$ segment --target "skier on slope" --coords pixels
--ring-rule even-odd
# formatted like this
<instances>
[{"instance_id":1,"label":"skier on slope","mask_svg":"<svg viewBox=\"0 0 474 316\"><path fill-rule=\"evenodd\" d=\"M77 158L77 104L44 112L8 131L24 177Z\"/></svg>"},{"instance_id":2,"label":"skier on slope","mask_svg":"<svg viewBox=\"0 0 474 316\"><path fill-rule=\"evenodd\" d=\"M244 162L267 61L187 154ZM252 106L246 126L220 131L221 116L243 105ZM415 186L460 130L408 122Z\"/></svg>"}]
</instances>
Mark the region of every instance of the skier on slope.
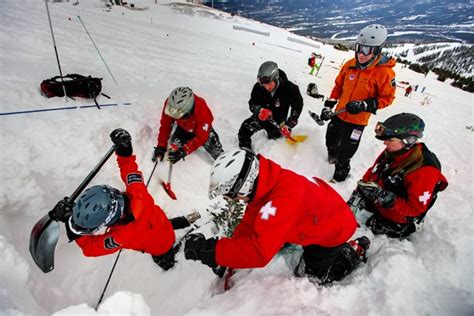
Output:
<instances>
[{"instance_id":1,"label":"skier on slope","mask_svg":"<svg viewBox=\"0 0 474 316\"><path fill-rule=\"evenodd\" d=\"M303 107L303 99L300 93L298 86L289 81L285 73L279 68L275 62L267 61L260 66L257 76L257 82L254 86L251 93L251 97L248 103L252 116L245 120L238 131L239 147L251 149L251 136L262 129L266 131L269 139L277 139L284 135L289 136L292 128L296 126Z\"/></svg>"},{"instance_id":2,"label":"skier on slope","mask_svg":"<svg viewBox=\"0 0 474 316\"><path fill-rule=\"evenodd\" d=\"M314 53L311 53L311 57L308 60L308 66L312 67L311 68L310 75L313 75L315 71L319 69L319 68L316 62L316 53L312 52Z\"/></svg>"},{"instance_id":3,"label":"skier on slope","mask_svg":"<svg viewBox=\"0 0 474 316\"><path fill-rule=\"evenodd\" d=\"M113 253L123 248L135 250L151 254L155 262L165 270L172 268L175 264L173 245L175 238L174 229L185 228L200 217L198 213L192 213L186 217L177 217L170 221L148 192L142 175L135 161L137 157L133 153L130 134L122 129L115 129L110 136L112 141L116 146L117 163L120 169L121 177L126 186L126 191L122 192L107 185L95 185L87 189L78 199L76 203L72 203L66 198L60 201L48 215L54 220L64 222L69 241L75 240L82 250L85 256L100 256ZM105 233L97 234L102 228L106 228Z\"/></svg>"},{"instance_id":4,"label":"skier on slope","mask_svg":"<svg viewBox=\"0 0 474 316\"><path fill-rule=\"evenodd\" d=\"M171 92L168 98L164 102L157 141L152 158L153 163L158 160L162 161L167 150L168 143L170 143L168 155L168 160L173 164L184 158L201 146L215 159L223 152L222 145L217 134L212 126L213 116L207 104L204 99L194 94L192 90L188 87L178 87ZM172 135L173 126L176 127Z\"/></svg>"},{"instance_id":5,"label":"skier on slope","mask_svg":"<svg viewBox=\"0 0 474 316\"><path fill-rule=\"evenodd\" d=\"M376 139L383 140L386 148L379 156L372 167L367 170L348 202L357 216L359 222L364 223L376 234L384 234L394 238L403 238L416 231L416 226L422 222L427 212L433 205L437 197L437 193L444 190L449 184L441 172L441 165L435 154L430 151L424 143L418 143L417 140L422 137L425 125L422 119L411 113L401 113L388 118L385 122L376 124Z\"/></svg>"},{"instance_id":6,"label":"skier on slope","mask_svg":"<svg viewBox=\"0 0 474 316\"><path fill-rule=\"evenodd\" d=\"M355 232L357 224L350 209L338 193L322 180L315 178L313 181L284 168L260 155L256 156L248 150L238 149L223 153L215 162L211 170L209 193L211 199L222 195L225 199L241 200L247 203L243 218L234 231L231 238L207 239L201 234L191 234L185 241L185 259L197 260L213 268L220 266L235 268L251 268L264 267L285 244L290 243L303 246L304 252L294 272L296 276L306 276L319 284L326 284L342 278L355 268L363 259L370 242L366 237L359 238L350 245L346 242Z\"/></svg>"},{"instance_id":7,"label":"skier on slope","mask_svg":"<svg viewBox=\"0 0 474 316\"><path fill-rule=\"evenodd\" d=\"M394 70L395 60L381 55L381 49L387 37L387 31L383 25L373 24L362 29L357 37L355 49L355 57L346 62L340 71L335 81L335 85L330 96L325 102L321 114L321 119L326 120L332 112L331 109L337 104L335 112L343 109L347 111L332 117L328 125L326 135L326 145L328 152L328 162L335 165L333 180L337 182L343 182L350 172L350 160L358 149L363 131L369 120L371 114L376 114L377 110L388 106L393 102L396 84Z\"/></svg>"}]
</instances>

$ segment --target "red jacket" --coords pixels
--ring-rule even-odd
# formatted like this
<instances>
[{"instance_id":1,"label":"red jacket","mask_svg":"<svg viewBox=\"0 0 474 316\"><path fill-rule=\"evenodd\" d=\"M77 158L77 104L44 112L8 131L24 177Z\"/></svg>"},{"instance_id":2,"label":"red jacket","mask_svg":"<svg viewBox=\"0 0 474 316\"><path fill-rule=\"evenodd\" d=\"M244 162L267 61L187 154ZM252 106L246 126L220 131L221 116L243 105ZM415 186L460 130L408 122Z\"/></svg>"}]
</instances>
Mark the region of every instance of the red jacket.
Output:
<instances>
[{"instance_id":1,"label":"red jacket","mask_svg":"<svg viewBox=\"0 0 474 316\"><path fill-rule=\"evenodd\" d=\"M393 101L395 97L395 89L396 85L395 78L395 74L392 68L396 65L395 60L381 56L374 63L365 69L360 69L356 66L356 62L355 58L351 59L344 64L335 81L335 85L329 98L337 99L338 103L335 109L337 111L344 109L349 102L354 101L359 101L371 98L376 98L378 102L378 109L384 108L390 105ZM366 126L372 113L367 112L363 112L354 115L347 112L343 112L337 116L342 120L349 123Z\"/></svg>"},{"instance_id":2,"label":"red jacket","mask_svg":"<svg viewBox=\"0 0 474 316\"><path fill-rule=\"evenodd\" d=\"M309 60L309 65L310 67L314 67L316 63L316 57L310 57Z\"/></svg>"},{"instance_id":3,"label":"red jacket","mask_svg":"<svg viewBox=\"0 0 474 316\"><path fill-rule=\"evenodd\" d=\"M407 223L409 218L417 217L426 212L433 198L433 191L439 182L438 190L441 191L447 187L448 183L446 179L439 169L434 164L430 164L428 160L434 160L429 156L435 155L428 151L424 144L420 143L416 145L423 151L425 159L425 165L424 165L403 177L402 190L389 190L397 194L397 198L394 206L390 210L377 205L377 211L384 217L396 223ZM386 154L383 151L372 167L367 170L362 179L363 181L368 182L370 181L378 183L382 188L387 189L384 183L385 177L374 172L374 168L380 160ZM388 169L393 170L411 154L411 150L402 155L394 157L393 161ZM438 164L437 158L435 158Z\"/></svg>"},{"instance_id":4,"label":"red jacket","mask_svg":"<svg viewBox=\"0 0 474 316\"><path fill-rule=\"evenodd\" d=\"M130 201L130 207L133 214L134 220L126 224L116 224L108 228L104 234L84 236L76 239L77 244L81 247L85 256L100 256L113 253L123 248L136 250L154 255L160 255L166 253L172 246L175 240L175 234L170 222L160 207L155 204L153 198L148 192L143 180L143 175L139 170L135 161L136 157L134 155L129 157L123 157L117 156L117 160L120 170L122 179L127 187L125 193Z\"/></svg>"},{"instance_id":5,"label":"red jacket","mask_svg":"<svg viewBox=\"0 0 474 316\"><path fill-rule=\"evenodd\" d=\"M164 103L160 123L160 127L157 142L157 146L166 148L167 146L174 122L185 131L196 135L183 145L183 148L187 154L189 154L201 146L205 144L208 139L212 126L213 116L209 108L204 99L194 94L194 108L192 114L177 120L165 114L165 108L167 103L167 99Z\"/></svg>"},{"instance_id":6,"label":"red jacket","mask_svg":"<svg viewBox=\"0 0 474 316\"><path fill-rule=\"evenodd\" d=\"M285 169L273 162L258 155L260 163L258 181L254 198L248 204L241 222L236 228L231 238L225 238L218 240L216 247L216 261L219 265L235 268L247 268L264 267L286 242L304 246L313 244L328 247L332 247L340 245L347 241L355 232L357 224L352 212L340 195L325 182L316 178L312 180Z\"/></svg>"}]
</instances>

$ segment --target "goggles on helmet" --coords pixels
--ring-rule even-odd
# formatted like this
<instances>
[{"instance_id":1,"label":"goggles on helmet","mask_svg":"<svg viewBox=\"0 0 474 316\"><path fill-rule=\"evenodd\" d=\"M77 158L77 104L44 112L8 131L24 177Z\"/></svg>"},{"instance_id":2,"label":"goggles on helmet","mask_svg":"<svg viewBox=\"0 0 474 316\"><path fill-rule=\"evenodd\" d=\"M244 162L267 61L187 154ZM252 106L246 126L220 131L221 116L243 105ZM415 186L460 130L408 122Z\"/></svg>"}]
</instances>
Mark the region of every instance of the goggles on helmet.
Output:
<instances>
[{"instance_id":1,"label":"goggles on helmet","mask_svg":"<svg viewBox=\"0 0 474 316\"><path fill-rule=\"evenodd\" d=\"M380 47L378 46L370 46L362 45L357 43L355 47L356 53L360 53L366 56L373 54L377 55L380 51Z\"/></svg>"},{"instance_id":2,"label":"goggles on helmet","mask_svg":"<svg viewBox=\"0 0 474 316\"><path fill-rule=\"evenodd\" d=\"M375 134L380 137L385 137L398 138L403 139L409 136L413 136L420 137L423 135L417 130L422 130L424 127L424 123L420 122L418 126L412 127L405 127L392 129L385 126L381 122L377 122L376 126L375 127Z\"/></svg>"}]
</instances>

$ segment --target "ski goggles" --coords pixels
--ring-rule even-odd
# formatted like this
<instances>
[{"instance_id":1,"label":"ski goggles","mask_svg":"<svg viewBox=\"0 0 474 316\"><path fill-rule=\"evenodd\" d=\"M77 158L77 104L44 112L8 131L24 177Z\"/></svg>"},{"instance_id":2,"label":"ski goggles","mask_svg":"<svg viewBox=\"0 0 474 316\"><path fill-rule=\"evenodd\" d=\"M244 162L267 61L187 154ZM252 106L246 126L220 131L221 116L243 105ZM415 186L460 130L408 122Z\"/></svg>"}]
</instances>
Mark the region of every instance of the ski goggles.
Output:
<instances>
[{"instance_id":1,"label":"ski goggles","mask_svg":"<svg viewBox=\"0 0 474 316\"><path fill-rule=\"evenodd\" d=\"M263 77L258 77L257 80L260 85L268 84L269 83L273 81L273 79L269 76L261 76Z\"/></svg>"},{"instance_id":2,"label":"ski goggles","mask_svg":"<svg viewBox=\"0 0 474 316\"><path fill-rule=\"evenodd\" d=\"M402 139L408 136L414 136L420 138L423 136L423 132L418 130L423 130L424 126L424 123L420 123L414 128L397 128L393 129L385 127L382 122L377 122L376 126L375 127L375 132L376 136L387 138L397 138Z\"/></svg>"},{"instance_id":3,"label":"ski goggles","mask_svg":"<svg viewBox=\"0 0 474 316\"><path fill-rule=\"evenodd\" d=\"M355 49L356 53L360 53L366 56L373 54L377 55L380 51L380 47L378 46L369 46L358 44L356 44Z\"/></svg>"}]
</instances>

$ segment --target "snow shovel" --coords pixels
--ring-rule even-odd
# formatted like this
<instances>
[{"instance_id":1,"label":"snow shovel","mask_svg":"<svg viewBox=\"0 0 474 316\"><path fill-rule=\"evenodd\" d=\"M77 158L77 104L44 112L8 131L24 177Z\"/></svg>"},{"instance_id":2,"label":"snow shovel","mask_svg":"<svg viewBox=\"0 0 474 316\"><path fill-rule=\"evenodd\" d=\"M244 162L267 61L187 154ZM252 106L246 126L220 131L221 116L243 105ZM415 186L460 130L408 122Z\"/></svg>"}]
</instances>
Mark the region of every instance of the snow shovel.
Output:
<instances>
[{"instance_id":1,"label":"snow shovel","mask_svg":"<svg viewBox=\"0 0 474 316\"><path fill-rule=\"evenodd\" d=\"M172 174L173 164L170 162L169 166L168 177L166 184L163 180L160 179L160 183L165 191L173 200L177 200L177 198L175 194L171 188L171 178Z\"/></svg>"},{"instance_id":2,"label":"snow shovel","mask_svg":"<svg viewBox=\"0 0 474 316\"><path fill-rule=\"evenodd\" d=\"M54 269L54 251L59 238L59 225L57 221L52 220L48 214L45 214L34 226L30 235L29 250L32 257L37 266L46 274ZM114 152L117 146L113 145L97 165L87 176L70 197L69 201L74 202L85 188L92 180L101 168Z\"/></svg>"},{"instance_id":3,"label":"snow shovel","mask_svg":"<svg viewBox=\"0 0 474 316\"><path fill-rule=\"evenodd\" d=\"M328 115L327 119L324 120L320 118L320 116L313 112L309 110L308 112L311 117L318 125L322 126L324 125L324 121L327 120L331 119L332 117L341 113L346 112L346 109L343 109L336 112L334 112Z\"/></svg>"},{"instance_id":4,"label":"snow shovel","mask_svg":"<svg viewBox=\"0 0 474 316\"><path fill-rule=\"evenodd\" d=\"M281 134L285 137L288 144L295 144L300 142L304 142L307 138L309 136L305 135L284 135L283 133ZM268 123L270 123L276 127L281 133L281 129L277 122L272 118L271 118L267 120L270 122Z\"/></svg>"}]
</instances>

